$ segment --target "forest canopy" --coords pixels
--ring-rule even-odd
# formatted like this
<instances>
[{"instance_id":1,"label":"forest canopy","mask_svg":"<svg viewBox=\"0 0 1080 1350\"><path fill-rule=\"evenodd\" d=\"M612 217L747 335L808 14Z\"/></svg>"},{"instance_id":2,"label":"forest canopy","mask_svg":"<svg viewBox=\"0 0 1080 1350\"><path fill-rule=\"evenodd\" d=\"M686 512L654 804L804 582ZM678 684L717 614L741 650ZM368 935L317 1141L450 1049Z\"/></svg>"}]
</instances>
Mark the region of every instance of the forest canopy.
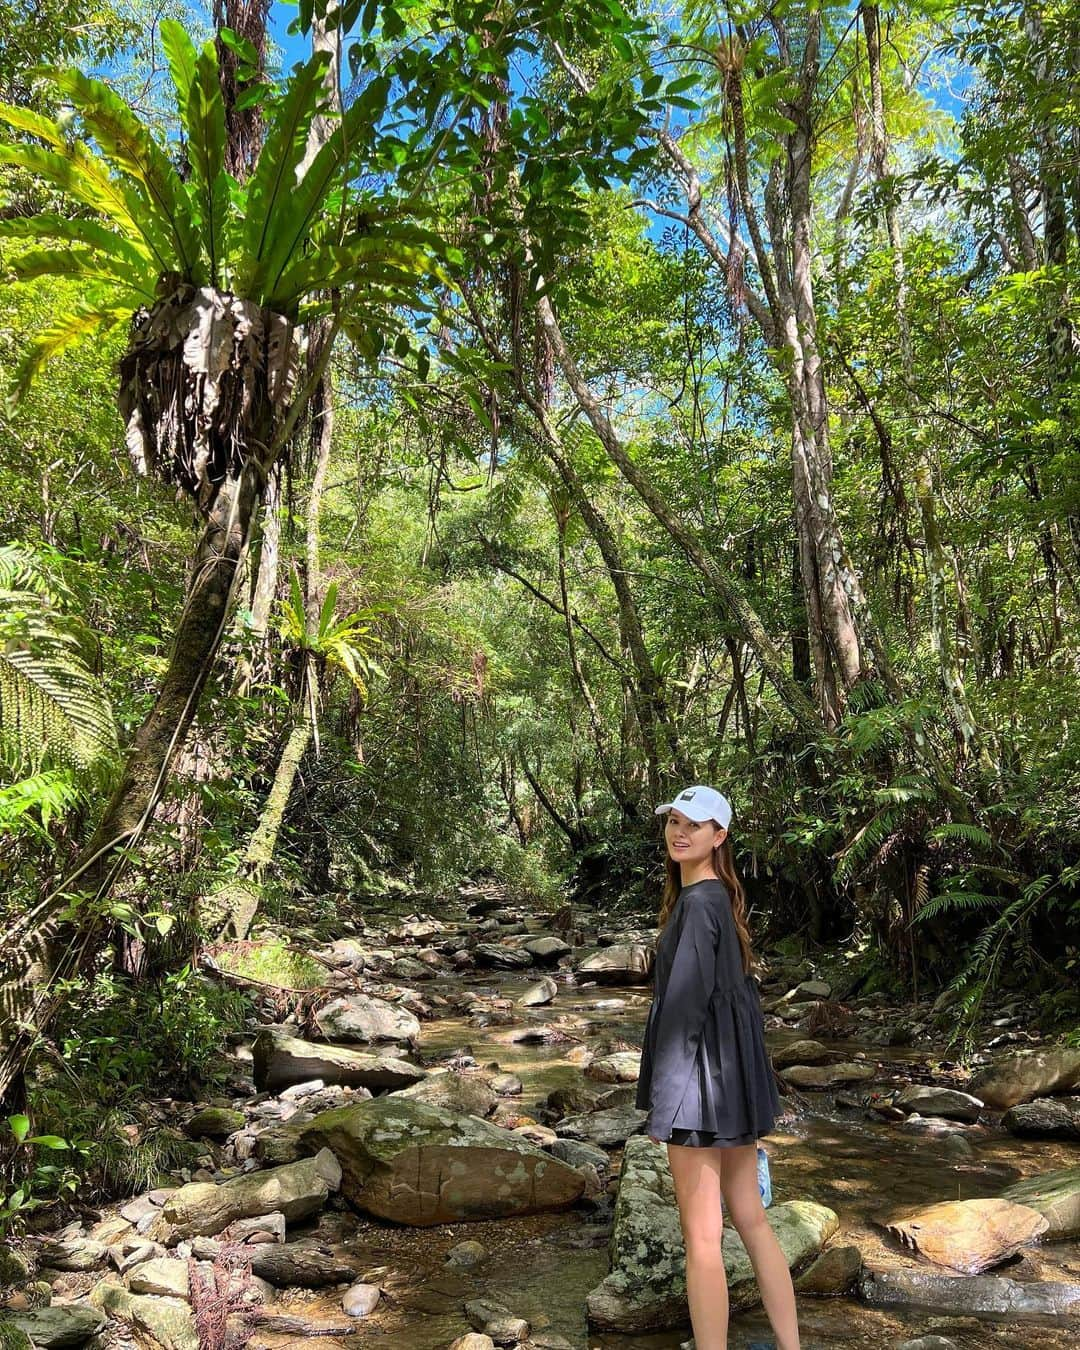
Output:
<instances>
[{"instance_id":1,"label":"forest canopy","mask_svg":"<svg viewBox=\"0 0 1080 1350\"><path fill-rule=\"evenodd\" d=\"M92 18L55 0L0 16L0 446L0 873L4 880L4 1092L77 1006L98 1010L146 985L183 999L199 944L284 923L312 932L373 896L442 896L486 882L554 908L568 901L610 916L655 913L662 870L654 806L686 783L715 783L734 803L732 838L758 932L846 945L871 981L906 989L955 985L970 1016L996 981L1025 979L1067 1023L1080 948L1080 313L1080 16L1071 4L638 4L303 0L297 9L216 0L213 10L106 3Z\"/></svg>"}]
</instances>

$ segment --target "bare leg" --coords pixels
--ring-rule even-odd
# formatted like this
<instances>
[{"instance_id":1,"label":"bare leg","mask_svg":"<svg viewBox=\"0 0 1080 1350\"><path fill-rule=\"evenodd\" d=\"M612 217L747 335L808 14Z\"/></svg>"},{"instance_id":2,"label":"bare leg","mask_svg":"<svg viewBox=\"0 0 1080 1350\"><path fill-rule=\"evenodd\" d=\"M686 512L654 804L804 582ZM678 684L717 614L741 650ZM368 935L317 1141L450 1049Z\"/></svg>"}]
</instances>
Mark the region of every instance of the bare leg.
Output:
<instances>
[{"instance_id":1,"label":"bare leg","mask_svg":"<svg viewBox=\"0 0 1080 1350\"><path fill-rule=\"evenodd\" d=\"M766 1312L777 1340L777 1350L800 1350L795 1294L788 1264L778 1241L767 1221L757 1182L755 1145L706 1151L722 1154L721 1189L729 1220L738 1232L750 1258Z\"/></svg>"},{"instance_id":2,"label":"bare leg","mask_svg":"<svg viewBox=\"0 0 1080 1350\"><path fill-rule=\"evenodd\" d=\"M729 1304L726 1277L721 1251L723 1225L720 1167L720 1150L676 1145L668 1143L668 1159L675 1187L686 1254L687 1294L696 1350L727 1350Z\"/></svg>"}]
</instances>

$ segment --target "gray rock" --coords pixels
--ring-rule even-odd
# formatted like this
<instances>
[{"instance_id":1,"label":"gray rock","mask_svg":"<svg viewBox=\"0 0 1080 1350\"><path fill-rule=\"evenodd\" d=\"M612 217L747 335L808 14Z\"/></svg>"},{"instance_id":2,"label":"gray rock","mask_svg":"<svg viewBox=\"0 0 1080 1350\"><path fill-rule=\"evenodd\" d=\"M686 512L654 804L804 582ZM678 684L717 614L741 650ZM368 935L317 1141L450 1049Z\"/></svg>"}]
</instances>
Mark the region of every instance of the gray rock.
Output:
<instances>
[{"instance_id":1,"label":"gray rock","mask_svg":"<svg viewBox=\"0 0 1080 1350\"><path fill-rule=\"evenodd\" d=\"M624 1153L611 1242L611 1273L588 1295L586 1303L589 1323L592 1328L634 1334L686 1325L688 1317L685 1289L685 1258L680 1221L666 1153L644 1138L629 1139ZM840 1225L835 1212L806 1200L771 1205L765 1214L792 1268L816 1253ZM732 1225L725 1224L722 1245L731 1312L740 1311L760 1301L748 1254Z\"/></svg>"},{"instance_id":2,"label":"gray rock","mask_svg":"<svg viewBox=\"0 0 1080 1350\"><path fill-rule=\"evenodd\" d=\"M516 1315L503 1305L488 1298L480 1298L465 1302L464 1309L467 1319L476 1331L489 1336L496 1345L512 1345L527 1340L531 1327L527 1320Z\"/></svg>"},{"instance_id":3,"label":"gray rock","mask_svg":"<svg viewBox=\"0 0 1080 1350\"><path fill-rule=\"evenodd\" d=\"M106 1319L100 1309L84 1303L50 1305L21 1312L4 1314L3 1320L5 1324L25 1334L38 1350L65 1350L69 1347L81 1346L104 1327Z\"/></svg>"},{"instance_id":4,"label":"gray rock","mask_svg":"<svg viewBox=\"0 0 1080 1350\"><path fill-rule=\"evenodd\" d=\"M331 1001L315 1013L315 1020L320 1032L327 1040L373 1044L382 1042L418 1044L421 1033L420 1021L411 1012L397 1004L363 994L351 994Z\"/></svg>"},{"instance_id":5,"label":"gray rock","mask_svg":"<svg viewBox=\"0 0 1080 1350\"><path fill-rule=\"evenodd\" d=\"M219 1185L208 1183L190 1183L171 1194L163 1210L163 1218L170 1228L170 1237L176 1239L199 1235L214 1235L236 1220L281 1211L290 1223L307 1217L321 1209L330 1191L339 1189L342 1169L329 1149L321 1149L318 1154L280 1167L236 1177Z\"/></svg>"},{"instance_id":6,"label":"gray rock","mask_svg":"<svg viewBox=\"0 0 1080 1350\"><path fill-rule=\"evenodd\" d=\"M369 1316L378 1304L381 1296L381 1290L378 1285L363 1283L358 1283L349 1288L343 1296L342 1301L343 1310L348 1316L359 1319Z\"/></svg>"},{"instance_id":7,"label":"gray rock","mask_svg":"<svg viewBox=\"0 0 1080 1350\"><path fill-rule=\"evenodd\" d=\"M1051 1046L1044 1048L1012 1051L998 1057L969 1083L970 1092L979 1097L989 1108L1002 1110L1054 1092L1062 1093L1080 1084L1080 1047Z\"/></svg>"},{"instance_id":8,"label":"gray rock","mask_svg":"<svg viewBox=\"0 0 1080 1350\"><path fill-rule=\"evenodd\" d=\"M557 1139L550 1147L551 1154L579 1170L587 1164L594 1167L599 1176L604 1176L610 1170L611 1160L609 1154L602 1148L573 1139Z\"/></svg>"},{"instance_id":9,"label":"gray rock","mask_svg":"<svg viewBox=\"0 0 1080 1350\"><path fill-rule=\"evenodd\" d=\"M862 1269L863 1259L859 1248L853 1245L832 1246L824 1250L794 1282L796 1293L820 1295L837 1295L845 1293L852 1285Z\"/></svg>"},{"instance_id":10,"label":"gray rock","mask_svg":"<svg viewBox=\"0 0 1080 1350\"><path fill-rule=\"evenodd\" d=\"M189 1299L189 1275L186 1261L173 1258L162 1257L152 1259L135 1267L128 1275L127 1284L132 1293L165 1296Z\"/></svg>"},{"instance_id":11,"label":"gray rock","mask_svg":"<svg viewBox=\"0 0 1080 1350\"><path fill-rule=\"evenodd\" d=\"M1054 1138L1080 1140L1080 1096L1063 1096L1059 1097L1042 1097L1035 1100L1010 1107L1002 1118L1002 1126L1015 1135L1023 1137Z\"/></svg>"},{"instance_id":12,"label":"gray rock","mask_svg":"<svg viewBox=\"0 0 1080 1350\"><path fill-rule=\"evenodd\" d=\"M936 1116L972 1122L976 1122L984 1103L978 1098L962 1092L940 1087L913 1085L901 1091L894 1104L907 1112L917 1112L924 1116Z\"/></svg>"},{"instance_id":13,"label":"gray rock","mask_svg":"<svg viewBox=\"0 0 1080 1350\"><path fill-rule=\"evenodd\" d=\"M623 1145L629 1137L640 1133L647 1118L647 1111L638 1109L632 1105L627 1105L566 1117L555 1125L556 1134L561 1138L584 1141L600 1147L614 1148Z\"/></svg>"},{"instance_id":14,"label":"gray rock","mask_svg":"<svg viewBox=\"0 0 1080 1350\"><path fill-rule=\"evenodd\" d=\"M361 1272L358 1261L347 1253L316 1240L307 1238L283 1244L261 1245L250 1248L251 1269L254 1274L276 1288L319 1288L355 1281Z\"/></svg>"},{"instance_id":15,"label":"gray rock","mask_svg":"<svg viewBox=\"0 0 1080 1350\"><path fill-rule=\"evenodd\" d=\"M486 1076L476 1072L461 1072L451 1069L442 1068L430 1070L424 1079L411 1087L394 1093L394 1097L420 1101L445 1109L485 1117L494 1109L498 1097Z\"/></svg>"},{"instance_id":16,"label":"gray rock","mask_svg":"<svg viewBox=\"0 0 1080 1350\"><path fill-rule=\"evenodd\" d=\"M956 1350L956 1342L945 1337L933 1334L906 1341L898 1345L897 1350Z\"/></svg>"},{"instance_id":17,"label":"gray rock","mask_svg":"<svg viewBox=\"0 0 1080 1350\"><path fill-rule=\"evenodd\" d=\"M850 1062L817 1066L797 1065L786 1068L780 1072L781 1079L797 1087L816 1088L826 1088L841 1083L848 1083L868 1080L875 1076L876 1070L873 1065Z\"/></svg>"},{"instance_id":18,"label":"gray rock","mask_svg":"<svg viewBox=\"0 0 1080 1350\"><path fill-rule=\"evenodd\" d=\"M532 957L528 951L518 947L513 947L497 943L480 943L473 950L473 956L478 966L508 969L524 969L532 964Z\"/></svg>"},{"instance_id":19,"label":"gray rock","mask_svg":"<svg viewBox=\"0 0 1080 1350\"><path fill-rule=\"evenodd\" d=\"M585 1076L592 1080L607 1083L633 1083L638 1079L640 1071L641 1051L619 1051L593 1059L585 1069Z\"/></svg>"},{"instance_id":20,"label":"gray rock","mask_svg":"<svg viewBox=\"0 0 1080 1350\"><path fill-rule=\"evenodd\" d=\"M647 983L652 973L655 956L654 948L645 944L631 943L619 943L595 952L577 966L577 976L583 980L591 979L599 983L627 985Z\"/></svg>"},{"instance_id":21,"label":"gray rock","mask_svg":"<svg viewBox=\"0 0 1080 1350\"><path fill-rule=\"evenodd\" d=\"M491 1337L485 1334L476 1332L468 1332L454 1340L447 1350L494 1350L495 1344Z\"/></svg>"},{"instance_id":22,"label":"gray rock","mask_svg":"<svg viewBox=\"0 0 1080 1350\"><path fill-rule=\"evenodd\" d=\"M794 1065L817 1065L826 1062L831 1056L832 1052L820 1041L809 1039L800 1039L778 1048L771 1056L774 1067L778 1070Z\"/></svg>"},{"instance_id":23,"label":"gray rock","mask_svg":"<svg viewBox=\"0 0 1080 1350\"><path fill-rule=\"evenodd\" d=\"M392 1090L407 1087L423 1079L426 1071L402 1059L385 1054L367 1053L329 1045L312 1043L266 1029L257 1036L252 1048L255 1084L259 1091L277 1091L293 1084L321 1077L325 1082L362 1086L373 1092L385 1089Z\"/></svg>"},{"instance_id":24,"label":"gray rock","mask_svg":"<svg viewBox=\"0 0 1080 1350\"><path fill-rule=\"evenodd\" d=\"M570 953L572 949L567 943L556 937L549 935L543 935L526 940L522 945L523 949L531 956L536 963L545 966L555 966L561 957Z\"/></svg>"},{"instance_id":25,"label":"gray rock","mask_svg":"<svg viewBox=\"0 0 1080 1350\"><path fill-rule=\"evenodd\" d=\"M518 1006L527 1007L544 1006L552 1002L558 993L558 983L549 976L545 976L525 990L517 1000Z\"/></svg>"},{"instance_id":26,"label":"gray rock","mask_svg":"<svg viewBox=\"0 0 1080 1350\"><path fill-rule=\"evenodd\" d=\"M424 980L432 978L435 973L430 967L423 962L413 958L401 956L394 960L389 968L389 974L392 979L402 981Z\"/></svg>"},{"instance_id":27,"label":"gray rock","mask_svg":"<svg viewBox=\"0 0 1080 1350\"><path fill-rule=\"evenodd\" d=\"M104 1265L107 1259L108 1251L106 1244L81 1235L61 1240L47 1240L40 1245L40 1263L61 1271L89 1271Z\"/></svg>"},{"instance_id":28,"label":"gray rock","mask_svg":"<svg viewBox=\"0 0 1080 1350\"><path fill-rule=\"evenodd\" d=\"M95 1305L110 1314L133 1324L135 1328L146 1333L164 1350L200 1350L193 1312L185 1301L177 1298L133 1294L123 1286L108 1280L100 1283L91 1291L90 1298Z\"/></svg>"},{"instance_id":29,"label":"gray rock","mask_svg":"<svg viewBox=\"0 0 1080 1350\"><path fill-rule=\"evenodd\" d=\"M859 1296L866 1302L884 1305L915 1305L925 1308L966 1313L1033 1314L1057 1317L1080 1316L1080 1284L1043 1281L1017 1281L1004 1277L988 1275L969 1276L934 1274L914 1270L872 1271L864 1269L858 1283Z\"/></svg>"},{"instance_id":30,"label":"gray rock","mask_svg":"<svg viewBox=\"0 0 1080 1350\"><path fill-rule=\"evenodd\" d=\"M394 1094L321 1114L299 1129L305 1146L331 1148L342 1165L342 1193L358 1210L417 1227L567 1208L583 1193L584 1179L580 1173L516 1135L471 1115L451 1112Z\"/></svg>"}]
</instances>

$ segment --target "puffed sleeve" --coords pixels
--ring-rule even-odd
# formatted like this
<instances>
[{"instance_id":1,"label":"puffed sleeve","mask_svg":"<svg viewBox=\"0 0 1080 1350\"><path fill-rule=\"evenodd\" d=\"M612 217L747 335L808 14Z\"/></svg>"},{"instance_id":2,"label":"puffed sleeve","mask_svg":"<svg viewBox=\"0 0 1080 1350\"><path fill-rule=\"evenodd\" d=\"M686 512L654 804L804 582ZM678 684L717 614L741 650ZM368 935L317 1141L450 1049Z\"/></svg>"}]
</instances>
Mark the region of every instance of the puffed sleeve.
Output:
<instances>
[{"instance_id":1,"label":"puffed sleeve","mask_svg":"<svg viewBox=\"0 0 1080 1350\"><path fill-rule=\"evenodd\" d=\"M720 936L720 914L717 905L706 897L687 898L669 977L658 1013L655 1034L651 1099L646 1132L662 1139L668 1137L695 1063L696 1054L703 1032L707 1010L714 990L716 957Z\"/></svg>"}]
</instances>

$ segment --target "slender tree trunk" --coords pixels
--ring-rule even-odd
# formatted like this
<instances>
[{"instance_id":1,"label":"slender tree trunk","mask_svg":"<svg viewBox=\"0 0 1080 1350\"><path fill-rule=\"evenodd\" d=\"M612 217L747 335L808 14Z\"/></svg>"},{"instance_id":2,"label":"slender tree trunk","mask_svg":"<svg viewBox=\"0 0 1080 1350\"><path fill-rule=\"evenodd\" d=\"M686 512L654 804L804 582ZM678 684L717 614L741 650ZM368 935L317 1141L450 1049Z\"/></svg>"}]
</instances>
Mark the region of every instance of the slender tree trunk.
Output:
<instances>
[{"instance_id":1,"label":"slender tree trunk","mask_svg":"<svg viewBox=\"0 0 1080 1350\"><path fill-rule=\"evenodd\" d=\"M556 358L571 389L613 462L706 581L721 612L743 634L787 709L805 730L817 734L822 723L812 705L787 671L781 654L775 646L729 570L721 567L673 511L664 498L627 453L596 397L582 376L565 342L549 297L544 294L537 303L538 315Z\"/></svg>"}]
</instances>

